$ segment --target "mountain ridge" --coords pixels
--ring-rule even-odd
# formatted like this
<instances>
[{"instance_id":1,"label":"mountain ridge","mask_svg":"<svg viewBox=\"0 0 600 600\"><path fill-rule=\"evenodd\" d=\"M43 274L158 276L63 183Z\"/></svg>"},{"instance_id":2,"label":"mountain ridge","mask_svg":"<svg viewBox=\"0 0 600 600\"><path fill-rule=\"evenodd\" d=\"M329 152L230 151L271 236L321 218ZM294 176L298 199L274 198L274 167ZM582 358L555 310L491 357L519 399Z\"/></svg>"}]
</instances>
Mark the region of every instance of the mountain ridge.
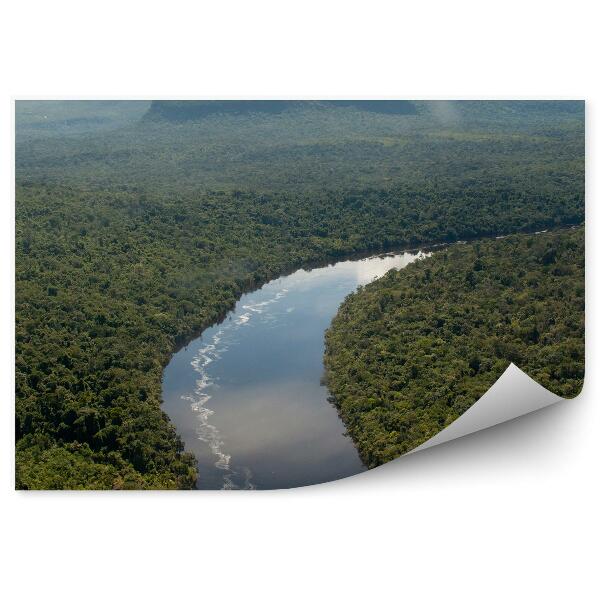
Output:
<instances>
[{"instance_id":1,"label":"mountain ridge","mask_svg":"<svg viewBox=\"0 0 600 600\"><path fill-rule=\"evenodd\" d=\"M340 108L351 108L376 113L405 115L418 113L414 103L406 100L274 100L162 100L152 101L151 106L144 116L144 120L163 120L181 122L199 120L214 114L224 115L231 114L238 115L254 113L279 114L284 111L299 108L308 108L325 109L333 107Z\"/></svg>"}]
</instances>

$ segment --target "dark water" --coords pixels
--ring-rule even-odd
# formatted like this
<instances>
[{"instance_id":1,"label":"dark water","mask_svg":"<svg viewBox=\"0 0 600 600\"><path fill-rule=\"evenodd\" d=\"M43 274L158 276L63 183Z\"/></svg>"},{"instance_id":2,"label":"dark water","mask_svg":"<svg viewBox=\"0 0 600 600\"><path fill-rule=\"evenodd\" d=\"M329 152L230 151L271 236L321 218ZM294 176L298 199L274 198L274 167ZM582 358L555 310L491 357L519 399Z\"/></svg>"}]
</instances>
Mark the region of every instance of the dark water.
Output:
<instances>
[{"instance_id":1,"label":"dark water","mask_svg":"<svg viewBox=\"0 0 600 600\"><path fill-rule=\"evenodd\" d=\"M198 458L199 489L265 489L294 487L330 481L361 472L364 467L334 408L328 401L328 391L320 382L323 372L324 334L344 297L352 291L392 268L401 268L425 254L421 253L401 253L345 262L309 271L301 270L270 282L257 291L243 296L223 323L205 330L202 336L174 355L163 375L163 408L173 421L188 450Z\"/></svg>"}]
</instances>

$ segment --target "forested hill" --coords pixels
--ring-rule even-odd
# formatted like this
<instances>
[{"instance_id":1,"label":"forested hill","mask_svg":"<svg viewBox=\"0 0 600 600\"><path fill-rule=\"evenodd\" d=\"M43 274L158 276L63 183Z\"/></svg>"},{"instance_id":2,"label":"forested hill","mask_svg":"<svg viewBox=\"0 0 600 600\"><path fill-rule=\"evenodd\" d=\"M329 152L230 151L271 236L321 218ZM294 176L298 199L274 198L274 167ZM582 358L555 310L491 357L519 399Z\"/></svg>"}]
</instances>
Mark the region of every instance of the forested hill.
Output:
<instances>
[{"instance_id":1,"label":"forested hill","mask_svg":"<svg viewBox=\"0 0 600 600\"><path fill-rule=\"evenodd\" d=\"M585 104L581 101L465 101L459 102L445 101L372 100L342 99L340 100L168 100L153 101L143 119L148 120L162 120L180 122L199 120L212 115L278 114L284 111L302 110L324 111L334 108L344 108L373 113L393 115L419 115L441 119L468 121L474 119L493 119L501 116L517 119L525 117L531 118L535 115L542 117L552 115L556 117L569 115L582 117Z\"/></svg>"},{"instance_id":2,"label":"forested hill","mask_svg":"<svg viewBox=\"0 0 600 600\"><path fill-rule=\"evenodd\" d=\"M465 245L456 245L398 271L393 271L346 298L326 335L325 361L328 385L340 414L365 463L373 468L419 446L457 418L484 394L512 362L545 387L563 397L574 397L582 388L584 373L584 234L582 229L538 235L519 235Z\"/></svg>"},{"instance_id":3,"label":"forested hill","mask_svg":"<svg viewBox=\"0 0 600 600\"><path fill-rule=\"evenodd\" d=\"M262 113L267 114L278 114L285 110L300 109L324 110L335 107L340 108L352 108L364 111L376 113L401 115L406 114L416 114L416 109L413 102L401 100L328 100L318 101L312 100L304 101L282 100L233 100L211 101L188 101L153 101L144 119L149 120L161 120L181 122L198 120L213 115L241 115Z\"/></svg>"},{"instance_id":4,"label":"forested hill","mask_svg":"<svg viewBox=\"0 0 600 600\"><path fill-rule=\"evenodd\" d=\"M282 111L278 114L263 113L229 114L215 113L198 120L142 119L113 131L70 136L19 140L16 149L16 174L19 182L65 184L105 190L150 187L167 195L172 193L222 190L314 194L324 190L390 188L399 184L416 187L433 186L438 188L487 185L535 194L535 188L560 190L581 189L583 178L584 124L583 103L445 102L414 102L416 114L388 114L335 106L321 108L313 105ZM43 106L28 114L44 115L47 107ZM78 118L85 115L78 107Z\"/></svg>"}]
</instances>

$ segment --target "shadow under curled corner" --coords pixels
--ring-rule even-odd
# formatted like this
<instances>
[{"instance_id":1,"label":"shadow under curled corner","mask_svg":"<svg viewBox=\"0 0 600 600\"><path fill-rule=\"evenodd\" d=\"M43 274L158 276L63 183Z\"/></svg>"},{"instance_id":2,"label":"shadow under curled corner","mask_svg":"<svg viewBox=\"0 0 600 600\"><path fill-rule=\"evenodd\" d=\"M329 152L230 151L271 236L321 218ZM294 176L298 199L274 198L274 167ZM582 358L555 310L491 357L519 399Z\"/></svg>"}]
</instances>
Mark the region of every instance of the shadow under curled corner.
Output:
<instances>
[{"instance_id":1,"label":"shadow under curled corner","mask_svg":"<svg viewBox=\"0 0 600 600\"><path fill-rule=\"evenodd\" d=\"M575 401L584 396L583 390L578 397L562 402L563 398L547 390L512 363L494 385L467 411L442 431L411 451L387 463L359 474L321 485L316 488L342 487L349 485L366 490L385 485L397 477L426 478L450 475L455 476L466 467L467 471L478 471L486 465L491 466L490 458L505 456L508 461L524 451L535 448L549 460L553 460L552 456L546 456L549 450L558 454L564 450L569 438L547 438L547 427L555 428L569 427L565 411L573 406ZM550 406L552 410L540 411ZM495 461L495 468L502 462ZM538 410L543 414L531 414Z\"/></svg>"},{"instance_id":2,"label":"shadow under curled corner","mask_svg":"<svg viewBox=\"0 0 600 600\"><path fill-rule=\"evenodd\" d=\"M545 388L530 377L512 362L503 374L485 394L463 414L440 432L407 454L411 454L493 426L551 405L563 399Z\"/></svg>"}]
</instances>

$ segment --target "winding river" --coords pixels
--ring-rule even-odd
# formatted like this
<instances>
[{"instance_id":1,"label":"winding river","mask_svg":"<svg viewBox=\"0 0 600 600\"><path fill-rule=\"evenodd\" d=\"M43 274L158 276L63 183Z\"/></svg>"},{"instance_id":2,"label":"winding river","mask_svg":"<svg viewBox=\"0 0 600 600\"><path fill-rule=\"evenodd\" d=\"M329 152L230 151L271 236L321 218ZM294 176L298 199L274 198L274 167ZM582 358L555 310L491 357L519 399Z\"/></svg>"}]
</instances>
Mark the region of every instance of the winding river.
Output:
<instances>
[{"instance_id":1,"label":"winding river","mask_svg":"<svg viewBox=\"0 0 600 600\"><path fill-rule=\"evenodd\" d=\"M244 295L222 323L209 328L198 338L175 354L163 374L163 409L168 414L189 451L193 452L198 462L198 489L267 489L297 487L329 481L355 474L365 469L333 405L328 402L328 390L321 383L323 372L324 333L346 295L392 268L400 269L427 254L404 252L341 262L325 267L298 271L271 281L258 290Z\"/></svg>"}]
</instances>

